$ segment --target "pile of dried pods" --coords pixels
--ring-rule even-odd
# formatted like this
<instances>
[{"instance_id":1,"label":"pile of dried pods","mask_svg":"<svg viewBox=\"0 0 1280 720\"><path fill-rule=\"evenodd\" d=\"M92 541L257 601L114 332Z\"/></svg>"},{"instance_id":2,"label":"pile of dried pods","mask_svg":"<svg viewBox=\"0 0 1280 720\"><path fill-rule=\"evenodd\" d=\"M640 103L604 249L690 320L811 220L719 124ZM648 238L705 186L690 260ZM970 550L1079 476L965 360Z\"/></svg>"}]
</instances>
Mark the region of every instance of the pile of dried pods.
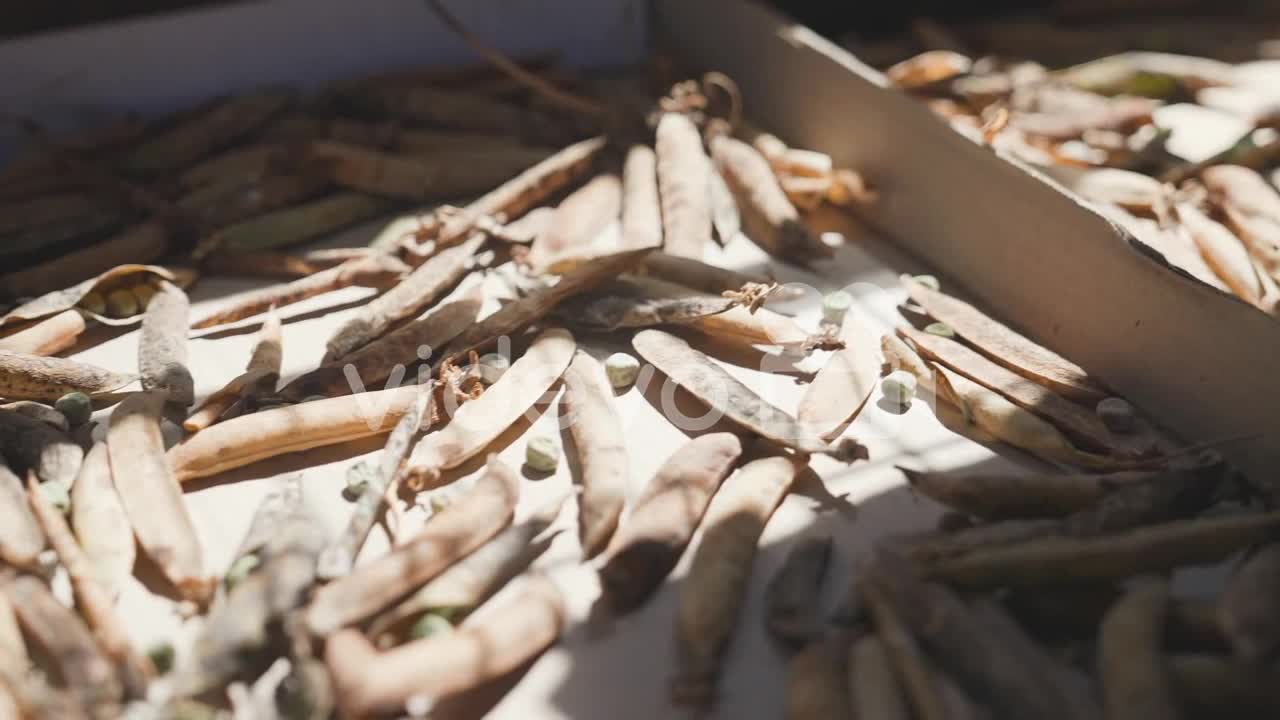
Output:
<instances>
[{"instance_id":1,"label":"pile of dried pods","mask_svg":"<svg viewBox=\"0 0 1280 720\"><path fill-rule=\"evenodd\" d=\"M855 589L831 624L821 619L817 595L833 553L827 541L801 542L769 585L765 624L789 653L788 717L843 717L1173 717L1183 712L1276 711L1272 658L1280 639L1277 533L1280 516L1242 507L1249 498L1214 456L1181 449L1089 375L921 277L906 279L908 326L884 338L854 305L815 332L767 306L776 284L702 261L707 244L744 236L778 259L804 265L834 252L805 223L810 208L876 202L856 172L744 126L734 84L718 74L675 85L644 120L570 94L576 83L545 62L531 62L513 79L491 71L401 73L344 84L306 101L275 90L229 99L153 124L126 121L90 138L49 140L0 174L5 260L42 263L4 277L3 289L22 303L0 319L0 446L4 520L0 525L0 715L36 717L372 717L421 713L519 669L557 641L569 621L561 589L534 561L549 546L561 501L514 522L522 479L489 446L561 385L576 462L576 522L583 558L599 575L604 613L618 618L646 604L700 532L679 601L674 702L709 709L764 526L816 453L852 463L868 453L844 432L891 370L894 399L929 401L945 426L978 441L1012 446L1059 468L1099 473L964 477L908 471L911 486L955 510L956 528L886 542L857 567ZM382 452L349 468L350 519L332 538L302 502L298 477L289 477L260 504L221 581L196 536L181 484L280 455L367 437L386 437ZM636 498L627 499L629 453L641 451L620 425L615 394L633 382L636 358L597 359L592 338L627 342L644 362L724 418L724 431L699 434L672 452ZM793 415L771 404L695 346L709 335L722 347L829 353ZM282 323L274 309L354 284L380 291L335 332L310 370L282 380ZM114 603L136 565L151 575L150 590L185 600L202 621L189 652L140 651ZM256 316L262 325L244 373L196 405L187 334ZM284 249L407 202L474 196L478 200L392 221L366 249L296 251ZM1258 545L1215 605L1171 599L1165 573ZM87 325L139 325L137 374L124 374L67 359ZM241 272L283 278L191 319L185 289L203 276ZM482 277L505 274L518 297L485 316ZM429 497L433 514L417 533L396 533L406 498ZM395 541L385 554L355 563L380 517ZM54 593L51 577L69 575L74 606ZM517 349L509 358L479 357L505 340ZM415 381L372 391L408 366ZM530 467L557 461L530 441ZM466 483L453 470L480 461L484 471ZM578 125L607 132L579 138Z\"/></svg>"},{"instance_id":2,"label":"pile of dried pods","mask_svg":"<svg viewBox=\"0 0 1280 720\"><path fill-rule=\"evenodd\" d=\"M1054 44L1020 46L1023 55L1013 55L992 24L980 38L927 21L917 26L917 36L927 49L884 70L891 83L920 98L957 129L1026 162L1090 202L1175 267L1203 283L1233 295L1273 316L1280 315L1280 76L1280 61L1251 54L1214 37L1213 43L1192 44L1190 38L1207 34L1202 27L1166 38L1173 48L1207 56L1133 50L1052 69L1025 57L1058 59ZM1280 22L1258 22L1249 37L1280 37ZM996 54L975 58L962 49L978 46ZM1157 31L1146 26L1138 43L1148 46ZM1074 36L1082 41L1092 28L1076 28Z\"/></svg>"}]
</instances>

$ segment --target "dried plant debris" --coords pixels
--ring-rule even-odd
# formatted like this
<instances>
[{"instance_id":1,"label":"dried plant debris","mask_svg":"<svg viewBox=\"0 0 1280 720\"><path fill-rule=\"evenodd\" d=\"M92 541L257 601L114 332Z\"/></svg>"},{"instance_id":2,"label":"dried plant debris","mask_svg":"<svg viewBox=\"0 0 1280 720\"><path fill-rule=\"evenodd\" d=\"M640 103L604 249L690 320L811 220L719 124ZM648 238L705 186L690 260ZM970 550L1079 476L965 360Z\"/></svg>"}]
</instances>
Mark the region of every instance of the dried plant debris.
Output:
<instances>
[{"instance_id":1,"label":"dried plant debris","mask_svg":"<svg viewBox=\"0 0 1280 720\"><path fill-rule=\"evenodd\" d=\"M313 635L324 636L338 629L372 616L439 574L485 543L510 523L519 492L519 476L494 456L490 456L485 472L473 486L432 518L421 531L382 557L362 565L353 572L318 590L307 610L307 626Z\"/></svg>"},{"instance_id":2,"label":"dried plant debris","mask_svg":"<svg viewBox=\"0 0 1280 720\"><path fill-rule=\"evenodd\" d=\"M691 347L686 341L659 330L643 330L634 337L633 344L640 355L653 364L669 378L728 419L765 438L801 452L827 454L847 462L866 457L866 448L851 439L830 445L820 438L807 434L796 420L759 397L755 392L730 375L709 358Z\"/></svg>"},{"instance_id":3,"label":"dried plant debris","mask_svg":"<svg viewBox=\"0 0 1280 720\"><path fill-rule=\"evenodd\" d=\"M702 538L694 554L687 580L682 588L676 626L681 668L673 683L673 695L677 702L707 708L714 702L722 658L734 632L745 597L758 542L770 517L786 495L801 465L798 458L779 454L750 461L721 485L704 519Z\"/></svg>"}]
</instances>

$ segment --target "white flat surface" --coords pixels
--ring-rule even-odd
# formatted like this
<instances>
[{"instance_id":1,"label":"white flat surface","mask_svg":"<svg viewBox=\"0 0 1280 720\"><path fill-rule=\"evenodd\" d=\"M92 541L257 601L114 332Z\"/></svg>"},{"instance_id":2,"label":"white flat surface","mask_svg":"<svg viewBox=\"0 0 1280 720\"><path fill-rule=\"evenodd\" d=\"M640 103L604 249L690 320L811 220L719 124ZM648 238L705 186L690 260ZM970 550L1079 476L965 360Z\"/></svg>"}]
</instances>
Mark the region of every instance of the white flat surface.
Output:
<instances>
[{"instance_id":1,"label":"white flat surface","mask_svg":"<svg viewBox=\"0 0 1280 720\"><path fill-rule=\"evenodd\" d=\"M779 718L784 692L783 658L770 644L761 625L761 590L798 536L831 532L838 545L826 591L833 605L847 588L851 559L879 536L932 527L938 507L904 490L895 463L918 468L1013 467L1007 460L940 427L925 403L918 402L903 416L880 409L876 395L847 433L869 445L872 460L847 467L821 456L811 463L824 483L802 482L774 515L764 535L739 633L727 657L717 718ZM491 717L519 719L611 717L645 719L674 715L666 699L675 660L673 615L690 553L660 591L642 611L603 627L584 623L598 590L593 569L580 564L572 502L557 524L567 528L537 564L551 571L568 596L573 621L562 643L545 654L492 710ZM279 457L224 474L190 488L186 495L211 571L223 574L256 506L282 474L305 469L302 485L307 503L336 535L352 508L341 496L346 466L381 449L382 438ZM845 286L886 330L897 320L893 306L905 296L897 288L897 274L921 270L878 239L852 228L848 243L816 275L769 263L779 280L808 283L815 291L797 303L801 325L817 328L820 294ZM658 391L645 394L634 388L617 399L631 454L631 497L636 495L664 459L688 438L662 415ZM287 379L319 361L326 338L370 291L351 288L284 309L284 372ZM190 341L191 368L201 397L240 373L249 353L258 321L248 319L231 330L198 336ZM176 635L190 639L200 621L181 622L172 601L152 594L134 580L119 601L133 636L141 647ZM793 376L726 363L727 369L783 409L793 411L804 388ZM77 358L115 370L132 371L136 364L136 330L76 353ZM522 464L527 433L544 432L558 438L555 408L507 433L490 448L516 467ZM563 461L553 477L524 480L518 518L571 487L570 465ZM210 277L193 288L193 317L253 283L239 279ZM741 236L710 258L726 265L758 272L769 261L754 245ZM361 558L384 553L389 541L378 525ZM367 243L381 223L343 234L338 242ZM497 294L506 285L492 272L485 289ZM801 364L816 371L826 356L820 352ZM582 345L602 357L615 347ZM417 508L408 517L420 524L426 514ZM677 402L685 413L696 414L697 407ZM464 468L463 477L479 470L478 462ZM484 695L475 696L475 707L485 707Z\"/></svg>"}]
</instances>

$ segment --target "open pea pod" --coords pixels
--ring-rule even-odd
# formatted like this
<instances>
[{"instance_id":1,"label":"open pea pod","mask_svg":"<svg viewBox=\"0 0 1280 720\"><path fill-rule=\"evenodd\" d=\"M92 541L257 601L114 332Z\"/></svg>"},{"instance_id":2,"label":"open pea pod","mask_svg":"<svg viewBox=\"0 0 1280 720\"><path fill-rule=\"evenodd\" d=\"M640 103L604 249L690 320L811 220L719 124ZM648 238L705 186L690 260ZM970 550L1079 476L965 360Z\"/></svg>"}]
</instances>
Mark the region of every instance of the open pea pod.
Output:
<instances>
[{"instance_id":1,"label":"open pea pod","mask_svg":"<svg viewBox=\"0 0 1280 720\"><path fill-rule=\"evenodd\" d=\"M0 318L0 327L15 323L41 319L77 307L87 316L107 325L120 326L134 324L142 319L146 294L134 292L137 297L133 307L123 307L124 312L108 314L101 311L106 309L105 299L114 291L145 287L153 289L160 278L184 288L197 278L195 271L184 268L168 269L160 266L136 264L122 264L73 286L44 294L14 309ZM100 304L92 302L91 293L104 301Z\"/></svg>"}]
</instances>

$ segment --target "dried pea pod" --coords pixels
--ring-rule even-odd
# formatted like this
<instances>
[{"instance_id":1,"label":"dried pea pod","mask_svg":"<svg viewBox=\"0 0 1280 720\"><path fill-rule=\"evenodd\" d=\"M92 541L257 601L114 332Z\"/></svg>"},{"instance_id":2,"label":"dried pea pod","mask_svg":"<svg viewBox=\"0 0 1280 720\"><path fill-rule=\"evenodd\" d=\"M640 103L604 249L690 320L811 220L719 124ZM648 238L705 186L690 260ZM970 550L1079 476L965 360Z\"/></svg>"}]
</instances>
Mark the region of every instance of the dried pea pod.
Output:
<instances>
[{"instance_id":1,"label":"dried pea pod","mask_svg":"<svg viewBox=\"0 0 1280 720\"><path fill-rule=\"evenodd\" d=\"M766 628L773 640L792 651L797 650L818 639L821 633L821 591L832 552L832 542L830 537L823 536L803 539L789 552L781 568L775 573L766 586L764 620Z\"/></svg>"},{"instance_id":2,"label":"dried pea pod","mask_svg":"<svg viewBox=\"0 0 1280 720\"><path fill-rule=\"evenodd\" d=\"M904 623L915 630L935 659L975 696L983 697L1012 717L1064 718L1073 717L1041 667L1027 664L1010 649L1001 634L990 631L974 611L950 590L939 584L922 580L903 558L887 555L883 550L865 566L860 576L864 585L883 595L901 616Z\"/></svg>"},{"instance_id":3,"label":"dried pea pod","mask_svg":"<svg viewBox=\"0 0 1280 720\"><path fill-rule=\"evenodd\" d=\"M91 632L77 615L59 602L42 580L30 575L21 575L4 581L3 588L27 637L46 654L56 672L80 706L92 718L118 717L122 688L113 671L112 663L99 648Z\"/></svg>"},{"instance_id":4,"label":"dried pea pod","mask_svg":"<svg viewBox=\"0 0 1280 720\"><path fill-rule=\"evenodd\" d=\"M124 170L144 174L159 174L187 166L204 155L234 141L264 124L279 112L283 111L292 100L290 94L275 90L264 90L225 100L132 149L123 163Z\"/></svg>"},{"instance_id":5,"label":"dried pea pod","mask_svg":"<svg viewBox=\"0 0 1280 720\"><path fill-rule=\"evenodd\" d=\"M320 194L331 187L328 178L307 168L296 174L285 174L246 178L235 177L189 191L177 200L177 207L191 214L195 221L207 226L220 227L296 205Z\"/></svg>"},{"instance_id":6,"label":"dried pea pod","mask_svg":"<svg viewBox=\"0 0 1280 720\"><path fill-rule=\"evenodd\" d=\"M573 336L566 330L553 328L540 333L525 353L494 383L477 398L468 401L454 412L447 425L441 430L424 437L414 449L405 474L405 482L411 490L417 491L438 486L443 471L458 466L479 453L539 401L545 399L547 393L566 370L572 360L576 346Z\"/></svg>"},{"instance_id":7,"label":"dried pea pod","mask_svg":"<svg viewBox=\"0 0 1280 720\"><path fill-rule=\"evenodd\" d=\"M1225 214L1228 224L1238 237L1246 243L1250 253L1266 273L1273 279L1280 279L1280 195L1260 174L1249 168L1236 165L1220 165L1205 169L1201 176L1206 188Z\"/></svg>"},{"instance_id":8,"label":"dried pea pod","mask_svg":"<svg viewBox=\"0 0 1280 720\"><path fill-rule=\"evenodd\" d=\"M191 329L204 329L236 321L329 292L354 285L381 287L397 281L407 269L406 265L393 257L379 254L354 259L307 277L249 292L235 298L224 307L210 312L192 323Z\"/></svg>"},{"instance_id":9,"label":"dried pea pod","mask_svg":"<svg viewBox=\"0 0 1280 720\"><path fill-rule=\"evenodd\" d=\"M769 278L748 274L706 263L696 259L674 255L664 252L653 252L647 256L638 271L671 283L712 295L719 295L723 292L735 290L752 283L763 285L767 285L771 282Z\"/></svg>"},{"instance_id":10,"label":"dried pea pod","mask_svg":"<svg viewBox=\"0 0 1280 720\"><path fill-rule=\"evenodd\" d=\"M972 305L929 288L912 279L904 277L903 281L912 300L937 320L952 328L956 334L992 360L1029 379L1047 386L1067 398L1091 405L1109 396L1085 371L1062 357L1028 339L983 313Z\"/></svg>"},{"instance_id":11,"label":"dried pea pod","mask_svg":"<svg viewBox=\"0 0 1280 720\"><path fill-rule=\"evenodd\" d=\"M119 265L68 288L49 292L26 303L0 317L0 327L19 322L43 319L76 307L88 295L95 292L104 295L110 290L119 287L127 287L158 278L180 285L188 284L194 277L186 277L157 266L130 264ZM125 325L141 320L140 316L122 320L103 317L99 314L92 314L95 320L111 325Z\"/></svg>"},{"instance_id":12,"label":"dried pea pod","mask_svg":"<svg viewBox=\"0 0 1280 720\"><path fill-rule=\"evenodd\" d=\"M783 191L768 162L759 152L746 143L727 136L718 136L711 141L711 150L715 165L737 200L742 216L743 229L748 237L771 255L790 261L805 263L817 257L829 257L832 253L831 249L819 241L800 220L799 213Z\"/></svg>"},{"instance_id":13,"label":"dried pea pod","mask_svg":"<svg viewBox=\"0 0 1280 720\"><path fill-rule=\"evenodd\" d=\"M117 669L126 693L131 697L138 698L145 696L147 684L155 673L155 669L147 658L136 651L129 639L122 620L117 614L110 594L95 576L88 557L78 544L62 512L56 509L41 489L33 474L29 474L27 484L30 507L69 577L77 606L95 637L100 648Z\"/></svg>"},{"instance_id":14,"label":"dried pea pod","mask_svg":"<svg viewBox=\"0 0 1280 720\"><path fill-rule=\"evenodd\" d=\"M899 328L898 333L911 341L914 346L926 359L942 364L978 383L999 393L1021 407L1050 421L1087 449L1125 456L1151 455L1158 452L1158 440L1148 432L1130 436L1119 436L1108 428L1095 412L1076 404L971 350L963 344L935 334L917 331L911 328Z\"/></svg>"},{"instance_id":15,"label":"dried pea pod","mask_svg":"<svg viewBox=\"0 0 1280 720\"><path fill-rule=\"evenodd\" d=\"M789 720L820 720L851 717L850 699L845 660L830 643L819 639L810 643L787 662L786 677L785 717Z\"/></svg>"},{"instance_id":16,"label":"dried pea pod","mask_svg":"<svg viewBox=\"0 0 1280 720\"><path fill-rule=\"evenodd\" d=\"M1107 474L1058 474L1026 473L997 475L917 471L899 467L913 489L940 503L964 513L989 520L1060 517L1095 505L1111 490L1124 485L1153 479L1157 474L1149 471L1136 471Z\"/></svg>"},{"instance_id":17,"label":"dried pea pod","mask_svg":"<svg viewBox=\"0 0 1280 720\"><path fill-rule=\"evenodd\" d=\"M535 267L548 268L560 259L588 254L593 241L612 223L618 219L622 201L622 187L620 177L611 173L602 173L593 178L561 201L543 232L534 240L530 249L529 262Z\"/></svg>"},{"instance_id":18,"label":"dried pea pod","mask_svg":"<svg viewBox=\"0 0 1280 720\"><path fill-rule=\"evenodd\" d=\"M425 390L417 386L407 386L345 397L332 398L260 411L221 422L188 438L171 449L168 458L174 478L179 483L213 475L282 454L339 443L389 432Z\"/></svg>"},{"instance_id":19,"label":"dried pea pod","mask_svg":"<svg viewBox=\"0 0 1280 720\"><path fill-rule=\"evenodd\" d=\"M484 473L471 488L455 501L433 516L419 533L387 554L357 568L350 574L318 590L306 613L307 627L313 635L324 636L345 626L371 616L439 574L482 545L509 524L519 493L519 476L494 456L490 456Z\"/></svg>"},{"instance_id":20,"label":"dried pea pod","mask_svg":"<svg viewBox=\"0 0 1280 720\"><path fill-rule=\"evenodd\" d=\"M957 52L946 49L929 50L897 63L885 70L885 74L889 81L898 87L909 90L935 84L957 76L969 73L973 63L971 59Z\"/></svg>"},{"instance_id":21,"label":"dried pea pod","mask_svg":"<svg viewBox=\"0 0 1280 720\"><path fill-rule=\"evenodd\" d=\"M471 236L482 217L503 217L507 223L517 219L561 190L572 184L588 172L605 146L604 138L597 136L566 147L536 164L469 204L460 212L447 217L435 217L416 232L417 238L432 241L431 246L436 251L456 244ZM431 253L424 253L422 259L429 257Z\"/></svg>"},{"instance_id":22,"label":"dried pea pod","mask_svg":"<svg viewBox=\"0 0 1280 720\"><path fill-rule=\"evenodd\" d=\"M660 246L663 239L663 229L661 213L661 201L658 188L656 169L656 156L652 148L644 145L633 145L627 152L623 170L622 185L621 220L622 247L627 249Z\"/></svg>"},{"instance_id":23,"label":"dried pea pod","mask_svg":"<svg viewBox=\"0 0 1280 720\"><path fill-rule=\"evenodd\" d=\"M728 433L715 433L701 436L684 444L667 459L636 500L627 521L621 525L604 554L604 560L599 572L604 603L618 614L634 611L644 604L674 567L701 520L713 494L730 471L741 452L741 444L737 437Z\"/></svg>"},{"instance_id":24,"label":"dried pea pod","mask_svg":"<svg viewBox=\"0 0 1280 720\"><path fill-rule=\"evenodd\" d=\"M393 208L393 203L383 198L356 192L339 192L322 199L255 217L221 228L199 242L195 252L197 259L216 251L234 252L267 250L296 244L328 234L347 226L376 216Z\"/></svg>"},{"instance_id":25,"label":"dried pea pod","mask_svg":"<svg viewBox=\"0 0 1280 720\"><path fill-rule=\"evenodd\" d=\"M107 444L99 441L86 454L80 472L71 491L71 520L75 535L98 582L112 598L118 596L124 583L131 577L136 557L136 543L133 529L113 480Z\"/></svg>"},{"instance_id":26,"label":"dried pea pod","mask_svg":"<svg viewBox=\"0 0 1280 720\"><path fill-rule=\"evenodd\" d=\"M699 351L693 349L686 341L659 330L648 329L640 332L633 338L633 344L639 354L654 365L676 383L735 423L770 440L800 452L826 454L846 462L866 457L866 448L849 438L832 446L820 438L807 434L794 418L765 401Z\"/></svg>"},{"instance_id":27,"label":"dried pea pod","mask_svg":"<svg viewBox=\"0 0 1280 720\"><path fill-rule=\"evenodd\" d=\"M374 251L368 248L329 248L290 253L266 251L237 253L215 253L204 258L203 267L212 274L247 275L258 277L277 277L293 279L309 276L349 261L370 256Z\"/></svg>"},{"instance_id":28,"label":"dried pea pod","mask_svg":"<svg viewBox=\"0 0 1280 720\"><path fill-rule=\"evenodd\" d=\"M282 359L282 327L279 317L271 311L259 332L245 372L238 376L206 398L182 424L188 432L198 432L217 422L234 405L272 392L278 380Z\"/></svg>"},{"instance_id":29,"label":"dried pea pod","mask_svg":"<svg viewBox=\"0 0 1280 720\"><path fill-rule=\"evenodd\" d=\"M434 635L379 654L357 630L340 630L326 640L325 660L334 680L340 704L348 717L364 717L402 711L410 697L421 694L434 704L507 674L532 660L558 639L565 623L564 599L555 584L544 576L529 577L516 596L501 603L501 607L474 616L455 632Z\"/></svg>"},{"instance_id":30,"label":"dried pea pod","mask_svg":"<svg viewBox=\"0 0 1280 720\"><path fill-rule=\"evenodd\" d=\"M669 112L663 114L658 123L656 134L656 172L661 204L662 234L666 252L674 255L701 259L712 234L712 214L708 175L714 170L703 148L702 139L694 122L683 114Z\"/></svg>"},{"instance_id":31,"label":"dried pea pod","mask_svg":"<svg viewBox=\"0 0 1280 720\"><path fill-rule=\"evenodd\" d=\"M639 263L652 249L643 248L636 250L625 250L614 254L597 256L562 275L555 285L541 287L529 293L519 302L509 303L466 330L449 343L445 353L432 366L438 368L446 361L459 361L471 351L483 349L502 336L509 336L551 313L557 305L568 298L591 289Z\"/></svg>"},{"instance_id":32,"label":"dried pea pod","mask_svg":"<svg viewBox=\"0 0 1280 720\"><path fill-rule=\"evenodd\" d=\"M599 362L579 349L563 375L566 391L561 400L561 409L568 417L568 429L573 438L581 474L579 481L582 491L578 499L579 536L584 558L591 558L606 548L617 527L626 498L630 464L622 427L604 371Z\"/></svg>"},{"instance_id":33,"label":"dried pea pod","mask_svg":"<svg viewBox=\"0 0 1280 720\"><path fill-rule=\"evenodd\" d=\"M426 613L436 613L446 616L452 625L462 621L526 568L549 547L552 537L542 537L562 508L563 500L558 499L543 507L525 521L507 528L482 546L389 610L377 616L368 629L367 636L376 640Z\"/></svg>"},{"instance_id":34,"label":"dried pea pod","mask_svg":"<svg viewBox=\"0 0 1280 720\"><path fill-rule=\"evenodd\" d=\"M397 367L404 368L406 360L418 357L425 347L433 353L475 323L483 304L483 283L475 282L459 293L455 299L441 305L427 314L369 342L339 360L329 362L296 378L278 392L281 397L291 401L298 401L314 395L338 396L362 391L393 376ZM353 368L361 386L354 386L347 374L347 367Z\"/></svg>"},{"instance_id":35,"label":"dried pea pod","mask_svg":"<svg viewBox=\"0 0 1280 720\"><path fill-rule=\"evenodd\" d=\"M456 284L468 271L468 265L485 241L483 236L478 235L457 246L444 250L413 270L387 292L374 299L343 324L326 343L326 351L322 363L341 359L384 334L398 322L419 313L450 287Z\"/></svg>"},{"instance_id":36,"label":"dried pea pod","mask_svg":"<svg viewBox=\"0 0 1280 720\"><path fill-rule=\"evenodd\" d=\"M1161 649L1163 630L1168 604L1168 582L1161 578L1148 578L1139 581L1113 605L1102 620L1098 645L1098 663L1107 718L1117 720L1121 718L1166 718L1174 720L1182 716Z\"/></svg>"},{"instance_id":37,"label":"dried pea pod","mask_svg":"<svg viewBox=\"0 0 1280 720\"><path fill-rule=\"evenodd\" d=\"M321 579L334 579L350 572L358 553L368 536L390 488L394 485L401 472L402 465L412 448L412 440L422 425L430 422L431 394L424 394L399 420L391 432L377 463L376 472L372 473L358 499L354 510L343 534L325 548L318 559L317 574Z\"/></svg>"},{"instance_id":38,"label":"dried pea pod","mask_svg":"<svg viewBox=\"0 0 1280 720\"><path fill-rule=\"evenodd\" d=\"M849 308L841 324L840 337L845 347L834 352L806 389L797 408L796 420L818 436L829 441L838 435L856 417L872 394L880 378L881 365L878 350L879 335L859 308Z\"/></svg>"},{"instance_id":39,"label":"dried pea pod","mask_svg":"<svg viewBox=\"0 0 1280 720\"><path fill-rule=\"evenodd\" d=\"M48 356L56 354L72 347L86 326L84 317L77 309L69 309L40 321L13 334L0 338L0 350L32 355Z\"/></svg>"},{"instance_id":40,"label":"dried pea pod","mask_svg":"<svg viewBox=\"0 0 1280 720\"><path fill-rule=\"evenodd\" d=\"M479 150L452 148L438 151L429 156L411 156L395 155L337 142L322 141L311 144L310 155L323 164L328 178L341 187L385 197L416 201L461 197L485 191L524 169L545 159L548 153L544 149L518 146Z\"/></svg>"},{"instance_id":41,"label":"dried pea pod","mask_svg":"<svg viewBox=\"0 0 1280 720\"><path fill-rule=\"evenodd\" d=\"M71 437L44 422L12 410L0 410L0 454L16 472L36 471L42 482L57 482L69 488L74 481L83 461L83 450Z\"/></svg>"},{"instance_id":42,"label":"dried pea pod","mask_svg":"<svg viewBox=\"0 0 1280 720\"><path fill-rule=\"evenodd\" d=\"M189 302L185 293L171 283L161 281L160 288L147 306L141 329L138 354L141 385L145 391L159 390L167 393L169 401L187 407L194 401L194 381L187 366L187 345Z\"/></svg>"},{"instance_id":43,"label":"dried pea pod","mask_svg":"<svg viewBox=\"0 0 1280 720\"><path fill-rule=\"evenodd\" d=\"M679 298L655 298L647 299L624 296L593 294L570 300L559 307L555 314L567 323L589 330L602 331L612 331L624 328L639 328L670 324L688 323L729 311L740 304L735 300L721 297L694 296Z\"/></svg>"},{"instance_id":44,"label":"dried pea pod","mask_svg":"<svg viewBox=\"0 0 1280 720\"><path fill-rule=\"evenodd\" d=\"M1246 247L1230 230L1203 214L1200 210L1189 204L1178 204L1176 208L1178 218L1195 242L1203 258L1223 282L1238 296L1251 304L1258 305L1263 301L1264 287Z\"/></svg>"},{"instance_id":45,"label":"dried pea pod","mask_svg":"<svg viewBox=\"0 0 1280 720\"><path fill-rule=\"evenodd\" d=\"M798 472L807 462L807 457L778 454L750 461L720 486L704 518L702 538L695 550L689 572L681 592L676 621L676 636L679 649L680 669L673 682L673 696L676 702L702 708L710 707L714 702L723 655L733 636L746 593L759 540L769 519L789 490Z\"/></svg>"},{"instance_id":46,"label":"dried pea pod","mask_svg":"<svg viewBox=\"0 0 1280 720\"><path fill-rule=\"evenodd\" d=\"M1051 537L969 553L933 564L929 572L935 578L966 587L1019 586L1039 584L1057 585L1077 582L1123 578L1139 572L1165 570L1176 567L1214 562L1247 545L1269 539L1280 527L1280 513L1244 513L1220 517L1169 522L1114 534L1094 537Z\"/></svg>"},{"instance_id":47,"label":"dried pea pod","mask_svg":"<svg viewBox=\"0 0 1280 720\"><path fill-rule=\"evenodd\" d=\"M905 695L911 707L922 720L940 720L951 717L943 692L942 674L932 665L894 605L892 598L874 583L856 582L850 597L852 602L861 600L873 622L876 634L867 637L875 639L881 658L869 657L866 662L887 665L892 674L888 679L881 679L882 670L874 665L871 669L857 667L860 659L853 654L860 650L855 643L850 656L850 681L854 706L875 716L875 704L885 705L884 711L894 711L894 696L900 692ZM877 690L863 690L863 685L873 683L881 687Z\"/></svg>"},{"instance_id":48,"label":"dried pea pod","mask_svg":"<svg viewBox=\"0 0 1280 720\"><path fill-rule=\"evenodd\" d=\"M129 226L108 238L84 248L67 252L58 257L9 273L0 278L0 292L13 297L41 296L80 284L110 271L118 266L131 267L128 263L151 262L164 255L168 247L168 232L162 223L150 221ZM44 308L41 312L46 315L72 308L88 289L71 299L63 299L56 307Z\"/></svg>"},{"instance_id":49,"label":"dried pea pod","mask_svg":"<svg viewBox=\"0 0 1280 720\"><path fill-rule=\"evenodd\" d=\"M25 500L25 492L21 481L6 465L0 464L0 558L6 565L34 572L40 568L39 556L45 548L46 540L44 533Z\"/></svg>"},{"instance_id":50,"label":"dried pea pod","mask_svg":"<svg viewBox=\"0 0 1280 720\"><path fill-rule=\"evenodd\" d=\"M107 437L111 471L123 507L141 547L185 598L200 603L208 599L214 587L212 579L205 575L202 549L178 483L177 474L165 457L160 421L165 399L164 394L143 392L130 396L114 409L109 422Z\"/></svg>"},{"instance_id":51,"label":"dried pea pod","mask_svg":"<svg viewBox=\"0 0 1280 720\"><path fill-rule=\"evenodd\" d=\"M890 664L888 654L882 642L873 634L869 634L853 642L848 661L850 694L852 699L853 717L878 718L885 720L910 720L911 710Z\"/></svg>"},{"instance_id":52,"label":"dried pea pod","mask_svg":"<svg viewBox=\"0 0 1280 720\"><path fill-rule=\"evenodd\" d=\"M1275 615L1276 600L1280 593L1280 544L1270 543L1259 548L1238 567L1228 581L1219 601L1217 611L1218 623L1237 657L1246 662L1259 663L1273 656L1280 645L1280 620Z\"/></svg>"}]
</instances>

